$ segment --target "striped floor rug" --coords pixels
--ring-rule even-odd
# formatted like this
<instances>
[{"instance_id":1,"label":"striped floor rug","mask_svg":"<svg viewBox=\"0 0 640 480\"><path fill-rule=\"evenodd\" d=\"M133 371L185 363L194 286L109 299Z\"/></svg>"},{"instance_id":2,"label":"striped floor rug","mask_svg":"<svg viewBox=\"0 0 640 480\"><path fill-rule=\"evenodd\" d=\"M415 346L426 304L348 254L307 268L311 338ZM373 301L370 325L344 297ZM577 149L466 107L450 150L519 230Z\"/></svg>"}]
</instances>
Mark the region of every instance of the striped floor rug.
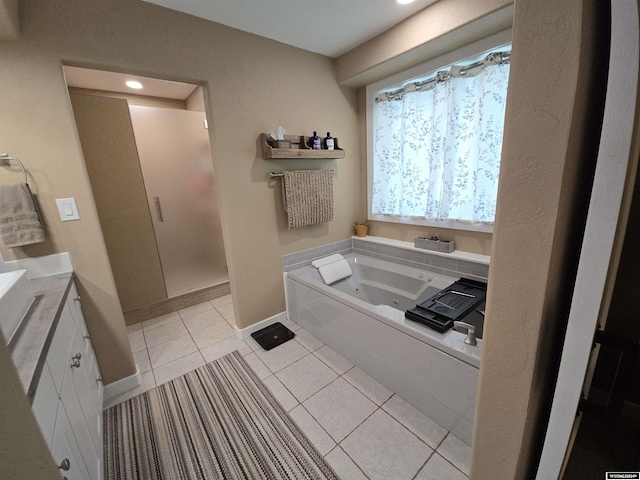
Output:
<instances>
[{"instance_id":1,"label":"striped floor rug","mask_svg":"<svg viewBox=\"0 0 640 480\"><path fill-rule=\"evenodd\" d=\"M105 478L109 480L194 479L249 479L334 479L338 478L261 381L236 351L183 376L104 411Z\"/></svg>"}]
</instances>

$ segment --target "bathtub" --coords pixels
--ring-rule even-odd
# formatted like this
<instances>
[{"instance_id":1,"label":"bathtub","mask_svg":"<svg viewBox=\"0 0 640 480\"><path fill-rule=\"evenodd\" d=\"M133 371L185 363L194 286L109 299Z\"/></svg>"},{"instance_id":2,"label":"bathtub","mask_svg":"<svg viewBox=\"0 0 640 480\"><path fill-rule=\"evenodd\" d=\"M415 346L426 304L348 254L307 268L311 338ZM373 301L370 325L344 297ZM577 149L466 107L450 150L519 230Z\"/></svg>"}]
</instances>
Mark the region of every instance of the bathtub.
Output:
<instances>
[{"instance_id":1,"label":"bathtub","mask_svg":"<svg viewBox=\"0 0 640 480\"><path fill-rule=\"evenodd\" d=\"M454 282L457 278L405 266L360 254L345 254L354 274L329 286L324 284L316 268L309 266L290 271L286 275L287 310L289 318L436 422L466 443L471 444L482 339L476 347L464 344L465 335L452 329L442 334L404 317L404 311L423 301Z\"/></svg>"}]
</instances>

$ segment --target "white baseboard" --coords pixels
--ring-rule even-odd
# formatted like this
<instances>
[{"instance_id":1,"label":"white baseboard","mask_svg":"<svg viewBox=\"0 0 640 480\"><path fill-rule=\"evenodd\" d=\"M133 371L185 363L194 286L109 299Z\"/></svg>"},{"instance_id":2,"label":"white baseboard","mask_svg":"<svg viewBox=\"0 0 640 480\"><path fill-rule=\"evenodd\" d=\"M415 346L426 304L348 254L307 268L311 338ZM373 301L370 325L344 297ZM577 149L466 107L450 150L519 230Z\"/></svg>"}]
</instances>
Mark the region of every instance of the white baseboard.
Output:
<instances>
[{"instance_id":1,"label":"white baseboard","mask_svg":"<svg viewBox=\"0 0 640 480\"><path fill-rule=\"evenodd\" d=\"M282 312L250 326L240 330L237 326L234 326L235 333L237 338L242 339L248 338L252 333L268 326L274 323L286 321L287 317L287 312Z\"/></svg>"},{"instance_id":2,"label":"white baseboard","mask_svg":"<svg viewBox=\"0 0 640 480\"><path fill-rule=\"evenodd\" d=\"M139 367L136 364L136 373L106 385L104 388L103 400L105 404L111 399L137 387L142 383L142 379Z\"/></svg>"}]
</instances>

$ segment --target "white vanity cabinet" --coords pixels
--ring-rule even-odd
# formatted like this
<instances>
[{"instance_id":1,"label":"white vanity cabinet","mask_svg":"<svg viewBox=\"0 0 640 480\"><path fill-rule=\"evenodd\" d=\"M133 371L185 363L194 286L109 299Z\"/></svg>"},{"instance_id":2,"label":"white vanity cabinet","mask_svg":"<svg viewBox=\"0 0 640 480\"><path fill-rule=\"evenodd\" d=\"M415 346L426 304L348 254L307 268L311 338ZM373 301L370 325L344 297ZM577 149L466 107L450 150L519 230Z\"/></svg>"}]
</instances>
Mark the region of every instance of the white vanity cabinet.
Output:
<instances>
[{"instance_id":1,"label":"white vanity cabinet","mask_svg":"<svg viewBox=\"0 0 640 480\"><path fill-rule=\"evenodd\" d=\"M73 283L63 305L62 310L35 393L32 409L37 421L50 448L55 463L60 467L62 476L68 479L101 480L103 476L102 413L103 386L96 359L86 327L77 290Z\"/></svg>"}]
</instances>

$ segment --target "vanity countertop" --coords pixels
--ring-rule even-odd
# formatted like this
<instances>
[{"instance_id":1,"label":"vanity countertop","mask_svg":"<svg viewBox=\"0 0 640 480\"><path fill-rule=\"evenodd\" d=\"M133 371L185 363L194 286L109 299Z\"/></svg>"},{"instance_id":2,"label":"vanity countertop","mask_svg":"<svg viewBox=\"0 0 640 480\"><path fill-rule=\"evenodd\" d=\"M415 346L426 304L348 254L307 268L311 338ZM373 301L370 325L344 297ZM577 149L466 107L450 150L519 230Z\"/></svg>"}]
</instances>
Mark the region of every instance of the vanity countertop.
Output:
<instances>
[{"instance_id":1,"label":"vanity countertop","mask_svg":"<svg viewBox=\"0 0 640 480\"><path fill-rule=\"evenodd\" d=\"M23 388L30 402L32 402L55 330L61 315L70 288L73 282L73 271L30 279L35 293L35 300L11 342L9 348Z\"/></svg>"}]
</instances>

